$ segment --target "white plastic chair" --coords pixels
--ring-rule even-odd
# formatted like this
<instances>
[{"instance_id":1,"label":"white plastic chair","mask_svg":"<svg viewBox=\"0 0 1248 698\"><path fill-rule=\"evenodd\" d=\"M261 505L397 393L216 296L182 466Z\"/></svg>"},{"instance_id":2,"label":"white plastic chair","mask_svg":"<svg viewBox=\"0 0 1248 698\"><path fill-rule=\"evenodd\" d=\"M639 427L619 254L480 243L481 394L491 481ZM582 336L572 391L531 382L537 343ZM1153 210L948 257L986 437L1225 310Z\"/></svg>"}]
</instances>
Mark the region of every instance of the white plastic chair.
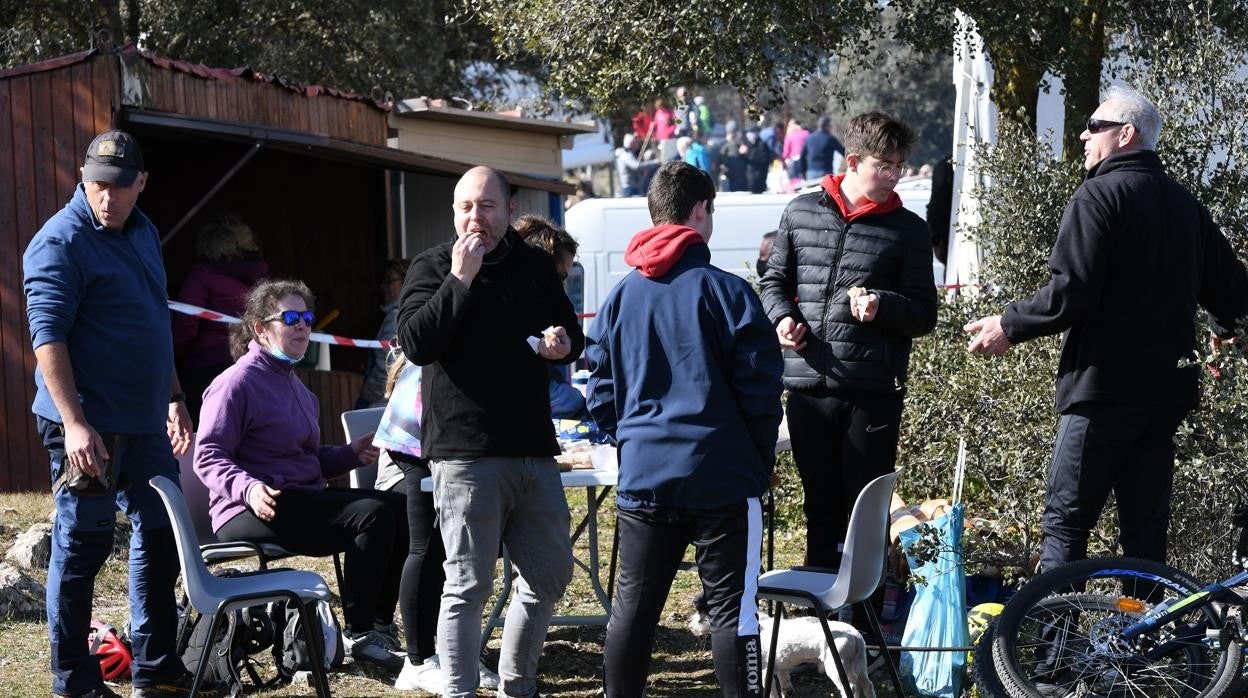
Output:
<instances>
[{"instance_id":1,"label":"white plastic chair","mask_svg":"<svg viewBox=\"0 0 1248 698\"><path fill-rule=\"evenodd\" d=\"M377 429L385 410L384 406L343 412L341 418L347 442L352 442L357 438ZM378 466L376 460L373 463L356 468L350 472L350 484L352 488L373 489L376 481Z\"/></svg>"},{"instance_id":2,"label":"white plastic chair","mask_svg":"<svg viewBox=\"0 0 1248 698\"><path fill-rule=\"evenodd\" d=\"M774 570L759 576L758 598L777 602L770 644L769 658L765 680L765 695L770 696L779 628L783 618L783 604L787 603L814 608L848 697L853 698L851 686L827 622L828 617L842 608L854 604L865 613L876 642L887 664L898 696L905 696L896 668L886 646L878 620L869 600L882 581L886 559L888 540L889 509L893 487L900 472L894 472L876 478L859 493L852 511L840 566L836 571L819 568L798 567L786 570Z\"/></svg>"},{"instance_id":3,"label":"white plastic chair","mask_svg":"<svg viewBox=\"0 0 1248 698\"><path fill-rule=\"evenodd\" d=\"M310 654L314 684L319 698L329 698L330 694L323 655L323 638L319 636L319 622L308 606L310 602L318 600L329 602L330 593L323 579L314 572L291 570L262 570L255 573L218 578L209 571L201 555L197 537L186 501L177 485L165 476L155 476L149 481L163 501L171 521L184 582L191 607L199 613L211 616L208 637L214 637L222 622L234 610L282 600L298 607ZM209 662L202 656L189 691L192 698L196 695ZM212 645L207 643L203 652L211 651Z\"/></svg>"}]
</instances>

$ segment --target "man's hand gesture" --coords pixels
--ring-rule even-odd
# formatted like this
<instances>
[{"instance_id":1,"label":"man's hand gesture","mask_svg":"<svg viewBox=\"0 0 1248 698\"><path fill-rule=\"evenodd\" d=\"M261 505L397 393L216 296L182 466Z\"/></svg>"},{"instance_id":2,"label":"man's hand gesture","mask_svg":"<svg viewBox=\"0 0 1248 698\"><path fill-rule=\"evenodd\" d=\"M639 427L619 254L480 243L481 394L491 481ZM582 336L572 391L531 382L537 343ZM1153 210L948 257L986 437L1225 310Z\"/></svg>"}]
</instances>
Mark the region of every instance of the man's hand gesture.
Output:
<instances>
[{"instance_id":1,"label":"man's hand gesture","mask_svg":"<svg viewBox=\"0 0 1248 698\"><path fill-rule=\"evenodd\" d=\"M803 323L798 323L791 317L785 317L777 324L776 329L777 334L781 347L794 350L799 351L806 346L806 342L804 338L808 327Z\"/></svg>"},{"instance_id":2,"label":"man's hand gesture","mask_svg":"<svg viewBox=\"0 0 1248 698\"><path fill-rule=\"evenodd\" d=\"M1001 356L1013 345L1005 334L1001 326L1001 315L994 315L985 317L967 324L963 328L967 333L975 335L968 345L968 351L986 356Z\"/></svg>"}]
</instances>

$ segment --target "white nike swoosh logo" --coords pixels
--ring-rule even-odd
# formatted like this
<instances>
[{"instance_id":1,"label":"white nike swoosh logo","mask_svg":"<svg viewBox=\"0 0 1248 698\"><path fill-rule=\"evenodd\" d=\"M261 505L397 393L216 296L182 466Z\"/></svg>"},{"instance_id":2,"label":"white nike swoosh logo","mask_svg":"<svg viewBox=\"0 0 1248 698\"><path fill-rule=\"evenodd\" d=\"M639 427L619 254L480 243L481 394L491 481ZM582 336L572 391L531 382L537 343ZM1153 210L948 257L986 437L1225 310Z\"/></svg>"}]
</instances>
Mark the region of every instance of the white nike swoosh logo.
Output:
<instances>
[{"instance_id":1,"label":"white nike swoosh logo","mask_svg":"<svg viewBox=\"0 0 1248 698\"><path fill-rule=\"evenodd\" d=\"M873 433L883 429L889 425L885 424L884 425L872 426L868 426L865 431L868 433Z\"/></svg>"}]
</instances>

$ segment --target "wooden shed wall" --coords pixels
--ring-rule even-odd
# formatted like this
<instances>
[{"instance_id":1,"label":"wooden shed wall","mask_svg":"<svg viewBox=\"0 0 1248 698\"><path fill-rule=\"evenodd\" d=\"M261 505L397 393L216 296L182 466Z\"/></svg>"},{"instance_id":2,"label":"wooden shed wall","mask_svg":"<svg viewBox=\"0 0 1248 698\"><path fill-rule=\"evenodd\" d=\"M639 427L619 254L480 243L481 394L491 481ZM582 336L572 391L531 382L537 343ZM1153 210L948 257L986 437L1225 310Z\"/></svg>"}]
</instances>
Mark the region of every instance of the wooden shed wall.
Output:
<instances>
[{"instance_id":1,"label":"wooden shed wall","mask_svg":"<svg viewBox=\"0 0 1248 698\"><path fill-rule=\"evenodd\" d=\"M119 78L116 62L100 57L49 70L0 76L0 462L0 491L19 491L46 488L50 478L47 454L37 437L30 407L34 393L33 374L35 363L25 319L21 258L26 247L43 222L63 206L76 186L81 155L97 133L112 126Z\"/></svg>"},{"instance_id":2,"label":"wooden shed wall","mask_svg":"<svg viewBox=\"0 0 1248 698\"><path fill-rule=\"evenodd\" d=\"M82 55L0 72L0 492L46 490L49 482L48 457L36 434L30 407L34 394L34 359L25 317L21 256L36 231L68 200L77 184L82 155L96 134L118 124L123 109L137 108L231 122L315 133L372 145L386 145L386 114L370 102L339 97L323 92L311 95L244 78L201 77L148 60L131 51L124 54L125 72L116 54ZM380 271L386 245L385 189L380 170L326 165L300 166L298 157L260 158L239 183L268 202L269 207L289 212L300 207L301 196L337 207L367 209L366 214L330 222L308 210L301 230L270 227L277 236L269 250L283 261L274 272L302 276L318 286L325 307L342 307L345 317L330 331L372 328L377 320L374 274ZM150 209L167 229L192 202L189 190L176 197L141 197L139 207ZM196 166L178 159L184 148L154 151L152 165L162 166L155 193L176 180L188 185L186 175L170 169ZM350 259L368 280L342 280L344 248L350 250ZM317 170L333 193L297 181ZM173 276L185 271L185 252L173 254ZM240 198L226 187L218 204ZM159 147L160 135L142 134ZM190 191L205 192L210 183L204 182ZM179 249L191 241L174 240Z\"/></svg>"},{"instance_id":3,"label":"wooden shed wall","mask_svg":"<svg viewBox=\"0 0 1248 698\"><path fill-rule=\"evenodd\" d=\"M336 138L374 145L386 145L388 131L386 113L370 102L341 98L323 93L310 96L274 84L235 77L209 79L178 70L162 68L135 54L128 53L124 62L123 102L126 106L174 113L186 116L265 126L327 135Z\"/></svg>"}]
</instances>

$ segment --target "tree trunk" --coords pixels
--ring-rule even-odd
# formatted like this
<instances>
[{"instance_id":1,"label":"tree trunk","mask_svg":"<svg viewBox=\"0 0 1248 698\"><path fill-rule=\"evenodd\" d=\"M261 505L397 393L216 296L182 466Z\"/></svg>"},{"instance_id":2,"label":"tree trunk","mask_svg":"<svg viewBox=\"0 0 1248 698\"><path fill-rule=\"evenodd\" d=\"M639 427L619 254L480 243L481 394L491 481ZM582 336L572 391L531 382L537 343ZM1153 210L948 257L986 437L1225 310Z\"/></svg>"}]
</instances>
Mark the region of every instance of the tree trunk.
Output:
<instances>
[{"instance_id":1,"label":"tree trunk","mask_svg":"<svg viewBox=\"0 0 1248 698\"><path fill-rule=\"evenodd\" d=\"M120 12L119 0L94 0L98 9L96 29L103 28L109 30L111 43L119 46L125 43L125 34Z\"/></svg>"},{"instance_id":2,"label":"tree trunk","mask_svg":"<svg viewBox=\"0 0 1248 698\"><path fill-rule=\"evenodd\" d=\"M1065 61L1063 80L1065 93L1064 108L1063 159L1069 162L1078 162L1082 160L1082 144L1080 136L1085 127L1085 121L1100 104L1100 82L1105 50L1104 17L1099 8L1100 3L1093 0L1081 4L1071 19L1069 30L1070 46L1075 48Z\"/></svg>"},{"instance_id":3,"label":"tree trunk","mask_svg":"<svg viewBox=\"0 0 1248 698\"><path fill-rule=\"evenodd\" d=\"M127 30L127 41L130 42L138 43L141 31L141 4L140 0L126 0L127 14L126 20Z\"/></svg>"},{"instance_id":4,"label":"tree trunk","mask_svg":"<svg viewBox=\"0 0 1248 698\"><path fill-rule=\"evenodd\" d=\"M985 46L993 68L993 83L991 87L991 98L998 108L998 118L1025 126L1034 133L1036 129L1036 113L1040 82L1043 75L1042 71L1028 62L1016 46L1000 44Z\"/></svg>"}]
</instances>

